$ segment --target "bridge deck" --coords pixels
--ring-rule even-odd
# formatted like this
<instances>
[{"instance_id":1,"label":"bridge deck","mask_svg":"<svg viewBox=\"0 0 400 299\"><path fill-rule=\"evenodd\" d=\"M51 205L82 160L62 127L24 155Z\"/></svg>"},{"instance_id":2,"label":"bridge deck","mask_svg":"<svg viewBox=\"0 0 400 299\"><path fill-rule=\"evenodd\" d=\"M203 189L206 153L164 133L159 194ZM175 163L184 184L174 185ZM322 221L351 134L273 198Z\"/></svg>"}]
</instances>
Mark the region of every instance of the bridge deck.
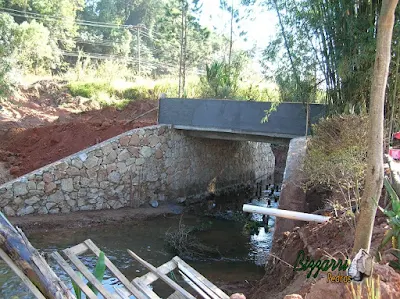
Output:
<instances>
[{"instance_id":1,"label":"bridge deck","mask_svg":"<svg viewBox=\"0 0 400 299\"><path fill-rule=\"evenodd\" d=\"M305 135L306 125L306 111L303 103L280 103L276 111L271 112L267 122L261 123L262 118L265 116L265 112L271 108L271 102L258 102L227 100L189 99L181 99L165 98L160 100L158 122L161 124L167 124L172 125L177 129L185 130L189 134L201 137L236 140L248 140L270 142L287 142L293 138ZM318 104L310 104L310 123L313 124L325 115L325 106Z\"/></svg>"}]
</instances>

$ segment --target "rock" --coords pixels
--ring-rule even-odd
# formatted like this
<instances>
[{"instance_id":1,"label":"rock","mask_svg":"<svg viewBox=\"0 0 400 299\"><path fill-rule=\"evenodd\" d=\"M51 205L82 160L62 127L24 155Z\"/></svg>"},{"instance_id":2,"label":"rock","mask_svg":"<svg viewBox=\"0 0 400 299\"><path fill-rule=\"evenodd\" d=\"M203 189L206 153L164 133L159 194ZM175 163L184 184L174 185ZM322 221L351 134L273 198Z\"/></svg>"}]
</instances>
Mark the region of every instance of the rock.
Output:
<instances>
[{"instance_id":1,"label":"rock","mask_svg":"<svg viewBox=\"0 0 400 299\"><path fill-rule=\"evenodd\" d=\"M138 135L137 134L133 134L130 139L129 145L131 145L135 146L139 145L140 139Z\"/></svg>"},{"instance_id":2,"label":"rock","mask_svg":"<svg viewBox=\"0 0 400 299\"><path fill-rule=\"evenodd\" d=\"M45 185L44 189L46 193L50 193L52 191L57 187L55 183L51 182L50 182L46 184Z\"/></svg>"},{"instance_id":3,"label":"rock","mask_svg":"<svg viewBox=\"0 0 400 299\"><path fill-rule=\"evenodd\" d=\"M34 196L30 198L26 200L25 199L25 204L28 205L32 205L40 201L40 199L36 196Z\"/></svg>"},{"instance_id":4,"label":"rock","mask_svg":"<svg viewBox=\"0 0 400 299\"><path fill-rule=\"evenodd\" d=\"M12 199L14 197L14 193L12 188L8 189L7 190L2 196L3 198L8 199Z\"/></svg>"},{"instance_id":5,"label":"rock","mask_svg":"<svg viewBox=\"0 0 400 299\"><path fill-rule=\"evenodd\" d=\"M85 177L84 177L82 178L81 179L81 185L82 187L86 187L89 186L91 181L89 181L91 180ZM79 189L78 192L80 191Z\"/></svg>"},{"instance_id":6,"label":"rock","mask_svg":"<svg viewBox=\"0 0 400 299\"><path fill-rule=\"evenodd\" d=\"M121 178L120 174L118 172L114 171L112 171L108 176L108 180L111 182L115 183L119 183Z\"/></svg>"},{"instance_id":7,"label":"rock","mask_svg":"<svg viewBox=\"0 0 400 299\"><path fill-rule=\"evenodd\" d=\"M44 190L45 186L45 184L42 180L42 182L39 182L37 185L37 190Z\"/></svg>"},{"instance_id":8,"label":"rock","mask_svg":"<svg viewBox=\"0 0 400 299\"><path fill-rule=\"evenodd\" d=\"M128 146L129 143L131 138L129 137L131 136L122 136L119 141L121 146Z\"/></svg>"},{"instance_id":9,"label":"rock","mask_svg":"<svg viewBox=\"0 0 400 299\"><path fill-rule=\"evenodd\" d=\"M150 147L155 147L159 141L158 137L153 135L153 137L152 135L149 139L150 141L149 143Z\"/></svg>"},{"instance_id":10,"label":"rock","mask_svg":"<svg viewBox=\"0 0 400 299\"><path fill-rule=\"evenodd\" d=\"M73 186L73 182L72 178L67 178L69 179L62 179L61 182L61 189L66 192L72 192L74 190Z\"/></svg>"},{"instance_id":11,"label":"rock","mask_svg":"<svg viewBox=\"0 0 400 299\"><path fill-rule=\"evenodd\" d=\"M118 162L117 165L117 169L120 174L122 174L126 173L127 169L127 168L126 164L122 162Z\"/></svg>"},{"instance_id":12,"label":"rock","mask_svg":"<svg viewBox=\"0 0 400 299\"><path fill-rule=\"evenodd\" d=\"M246 299L245 295L241 293L234 293L236 294L232 294L230 297L230 299Z\"/></svg>"},{"instance_id":13,"label":"rock","mask_svg":"<svg viewBox=\"0 0 400 299\"><path fill-rule=\"evenodd\" d=\"M15 216L15 211L9 206L5 206L3 210L6 215L9 216Z\"/></svg>"},{"instance_id":14,"label":"rock","mask_svg":"<svg viewBox=\"0 0 400 299\"><path fill-rule=\"evenodd\" d=\"M112 164L107 165L107 172L108 174L117 169L116 163L112 163Z\"/></svg>"},{"instance_id":15,"label":"rock","mask_svg":"<svg viewBox=\"0 0 400 299\"><path fill-rule=\"evenodd\" d=\"M86 168L89 169L93 168L98 165L97 164L99 160L99 158L94 156L93 156L89 158L83 163Z\"/></svg>"},{"instance_id":16,"label":"rock","mask_svg":"<svg viewBox=\"0 0 400 299\"><path fill-rule=\"evenodd\" d=\"M138 148L133 146L129 146L128 149L128 150L131 154L134 157L139 158L140 154L139 155L139 150Z\"/></svg>"},{"instance_id":17,"label":"rock","mask_svg":"<svg viewBox=\"0 0 400 299\"><path fill-rule=\"evenodd\" d=\"M129 157L130 159L131 155L130 152L126 149L124 149L118 156L118 161L121 162L126 161Z\"/></svg>"},{"instance_id":18,"label":"rock","mask_svg":"<svg viewBox=\"0 0 400 299\"><path fill-rule=\"evenodd\" d=\"M152 208L157 208L159 205L158 201L153 199L154 200L150 200L149 202L150 206L154 207Z\"/></svg>"},{"instance_id":19,"label":"rock","mask_svg":"<svg viewBox=\"0 0 400 299\"><path fill-rule=\"evenodd\" d=\"M25 207L19 210L17 213L18 216L22 216L34 213L35 209L31 206L26 206L28 207Z\"/></svg>"},{"instance_id":20,"label":"rock","mask_svg":"<svg viewBox=\"0 0 400 299\"><path fill-rule=\"evenodd\" d=\"M77 168L77 169L81 169L83 166L82 160L78 159L73 159L71 163L72 165L73 166Z\"/></svg>"},{"instance_id":21,"label":"rock","mask_svg":"<svg viewBox=\"0 0 400 299\"><path fill-rule=\"evenodd\" d=\"M111 144L112 143L108 143L104 146L103 146L101 150L102 150L103 155L108 155L109 153L113 151L113 148Z\"/></svg>"},{"instance_id":22,"label":"rock","mask_svg":"<svg viewBox=\"0 0 400 299\"><path fill-rule=\"evenodd\" d=\"M117 153L113 150L103 159L104 164L109 164L115 162L115 161L117 157Z\"/></svg>"},{"instance_id":23,"label":"rock","mask_svg":"<svg viewBox=\"0 0 400 299\"><path fill-rule=\"evenodd\" d=\"M19 196L24 195L28 193L27 187L27 183L17 182L13 184L14 192L14 196Z\"/></svg>"},{"instance_id":24,"label":"rock","mask_svg":"<svg viewBox=\"0 0 400 299\"><path fill-rule=\"evenodd\" d=\"M56 164L56 168L61 171L66 171L69 166L66 162L60 162L57 166Z\"/></svg>"},{"instance_id":25,"label":"rock","mask_svg":"<svg viewBox=\"0 0 400 299\"><path fill-rule=\"evenodd\" d=\"M96 169L87 169L86 173L87 173L89 179L97 179L98 173Z\"/></svg>"},{"instance_id":26,"label":"rock","mask_svg":"<svg viewBox=\"0 0 400 299\"><path fill-rule=\"evenodd\" d=\"M139 158L135 160L137 161L134 163L138 166L143 165L145 163L145 159L143 158Z\"/></svg>"},{"instance_id":27,"label":"rock","mask_svg":"<svg viewBox=\"0 0 400 299\"><path fill-rule=\"evenodd\" d=\"M187 200L186 199L185 197L180 197L175 200L177 203L183 203Z\"/></svg>"},{"instance_id":28,"label":"rock","mask_svg":"<svg viewBox=\"0 0 400 299\"><path fill-rule=\"evenodd\" d=\"M157 149L155 153L156 160L157 159L161 159L163 156L163 152L159 149Z\"/></svg>"},{"instance_id":29,"label":"rock","mask_svg":"<svg viewBox=\"0 0 400 299\"><path fill-rule=\"evenodd\" d=\"M50 215L51 214L55 214L59 213L59 208L56 208L52 209L48 211Z\"/></svg>"},{"instance_id":30,"label":"rock","mask_svg":"<svg viewBox=\"0 0 400 299\"><path fill-rule=\"evenodd\" d=\"M29 190L35 190L37 187L36 183L32 181L28 181L27 188Z\"/></svg>"},{"instance_id":31,"label":"rock","mask_svg":"<svg viewBox=\"0 0 400 299\"><path fill-rule=\"evenodd\" d=\"M47 183L51 182L55 179L54 178L53 174L47 172L43 174L43 181Z\"/></svg>"},{"instance_id":32,"label":"rock","mask_svg":"<svg viewBox=\"0 0 400 299\"><path fill-rule=\"evenodd\" d=\"M76 176L80 174L79 168L75 167L76 166L72 166L68 168L66 172L69 176Z\"/></svg>"},{"instance_id":33,"label":"rock","mask_svg":"<svg viewBox=\"0 0 400 299\"><path fill-rule=\"evenodd\" d=\"M48 211L46 207L40 207L38 210L38 214L48 214Z\"/></svg>"},{"instance_id":34,"label":"rock","mask_svg":"<svg viewBox=\"0 0 400 299\"><path fill-rule=\"evenodd\" d=\"M86 161L88 157L86 153L80 153L82 154L78 154L80 155L78 156L81 161L84 162Z\"/></svg>"},{"instance_id":35,"label":"rock","mask_svg":"<svg viewBox=\"0 0 400 299\"><path fill-rule=\"evenodd\" d=\"M48 197L48 201L51 202L59 203L65 200L64 195L62 191L60 190L58 190L58 191L53 194L52 194Z\"/></svg>"},{"instance_id":36,"label":"rock","mask_svg":"<svg viewBox=\"0 0 400 299\"><path fill-rule=\"evenodd\" d=\"M48 211L49 210L57 204L52 202L51 202L47 202L49 203L46 203L46 207Z\"/></svg>"},{"instance_id":37,"label":"rock","mask_svg":"<svg viewBox=\"0 0 400 299\"><path fill-rule=\"evenodd\" d=\"M151 148L147 146L143 146L140 151L141 156L145 158L146 158L150 157L152 153L152 149Z\"/></svg>"}]
</instances>

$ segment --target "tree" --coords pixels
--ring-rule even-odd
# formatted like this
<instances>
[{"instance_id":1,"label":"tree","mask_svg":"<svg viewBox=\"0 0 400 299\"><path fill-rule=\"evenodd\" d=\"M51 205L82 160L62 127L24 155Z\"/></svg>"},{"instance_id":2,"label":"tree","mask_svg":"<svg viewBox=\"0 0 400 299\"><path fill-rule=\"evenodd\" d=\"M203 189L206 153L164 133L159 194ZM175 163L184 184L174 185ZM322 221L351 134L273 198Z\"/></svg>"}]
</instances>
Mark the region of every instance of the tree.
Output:
<instances>
[{"instance_id":1,"label":"tree","mask_svg":"<svg viewBox=\"0 0 400 299\"><path fill-rule=\"evenodd\" d=\"M377 45L371 89L370 112L370 122L368 144L367 163L366 182L364 192L361 199L360 213L356 228L353 253L357 253L360 249L364 249L368 252L370 248L372 233L377 207L383 185L383 134L385 93L391 55L391 44L393 28L395 18L394 14L397 6L398 0L383 0L377 27Z\"/></svg>"}]
</instances>

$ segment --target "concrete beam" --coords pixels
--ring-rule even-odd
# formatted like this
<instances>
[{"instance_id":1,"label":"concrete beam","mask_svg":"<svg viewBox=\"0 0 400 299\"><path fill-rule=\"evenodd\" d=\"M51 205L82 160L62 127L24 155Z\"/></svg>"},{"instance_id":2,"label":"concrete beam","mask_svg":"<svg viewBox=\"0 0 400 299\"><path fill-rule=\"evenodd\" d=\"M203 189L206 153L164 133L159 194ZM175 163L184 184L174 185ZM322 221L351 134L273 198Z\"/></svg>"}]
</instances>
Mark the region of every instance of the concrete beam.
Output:
<instances>
[{"instance_id":1,"label":"concrete beam","mask_svg":"<svg viewBox=\"0 0 400 299\"><path fill-rule=\"evenodd\" d=\"M280 136L272 136L264 134L255 134L250 132L227 130L222 131L219 129L202 128L185 126L171 126L175 129L183 131L185 135L200 138L217 139L239 141L248 141L261 142L273 144L289 144L291 138L294 138L298 136L288 136L290 135L284 137Z\"/></svg>"}]
</instances>

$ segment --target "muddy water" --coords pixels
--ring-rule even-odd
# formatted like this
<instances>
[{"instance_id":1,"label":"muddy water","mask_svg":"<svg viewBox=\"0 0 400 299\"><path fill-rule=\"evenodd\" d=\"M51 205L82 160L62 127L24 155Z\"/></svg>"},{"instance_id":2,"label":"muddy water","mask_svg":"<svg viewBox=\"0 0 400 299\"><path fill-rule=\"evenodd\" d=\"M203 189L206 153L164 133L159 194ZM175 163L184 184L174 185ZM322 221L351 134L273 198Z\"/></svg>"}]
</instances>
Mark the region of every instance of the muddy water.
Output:
<instances>
[{"instance_id":1,"label":"muddy water","mask_svg":"<svg viewBox=\"0 0 400 299\"><path fill-rule=\"evenodd\" d=\"M90 238L96 243L129 280L148 272L127 254L126 249L130 249L152 264L158 266L169 260L174 256L165 249L164 234L168 229L177 227L180 216L171 216L142 222L141 224L102 227L83 229L71 232L43 233L32 234L28 236L33 246L44 252L50 252L72 246ZM222 257L217 259L207 258L200 260L185 260L189 264L206 277L218 285L222 283L252 281L262 278L265 255L269 250L272 240L272 230L266 232L264 228L260 228L258 234L250 235L243 233L243 224L234 221L220 220L213 218L197 217L188 215L183 217L185 225L198 225L207 222L211 225L211 229L197 234L198 238L206 245L217 247ZM15 298L26 299L34 298L26 289L22 283L4 263L0 260L0 298ZM167 286L155 284L155 289L161 296L166 297L172 292ZM71 287L70 283L63 271L50 260L50 265L61 278ZM110 273L106 273L105 284L109 290L113 290L113 285L118 284L115 279L111 277ZM96 262L93 256L84 256L83 262L92 268ZM269 224L273 226L274 221L270 219ZM256 220L260 215L253 215ZM264 201L257 204L265 205Z\"/></svg>"}]
</instances>

